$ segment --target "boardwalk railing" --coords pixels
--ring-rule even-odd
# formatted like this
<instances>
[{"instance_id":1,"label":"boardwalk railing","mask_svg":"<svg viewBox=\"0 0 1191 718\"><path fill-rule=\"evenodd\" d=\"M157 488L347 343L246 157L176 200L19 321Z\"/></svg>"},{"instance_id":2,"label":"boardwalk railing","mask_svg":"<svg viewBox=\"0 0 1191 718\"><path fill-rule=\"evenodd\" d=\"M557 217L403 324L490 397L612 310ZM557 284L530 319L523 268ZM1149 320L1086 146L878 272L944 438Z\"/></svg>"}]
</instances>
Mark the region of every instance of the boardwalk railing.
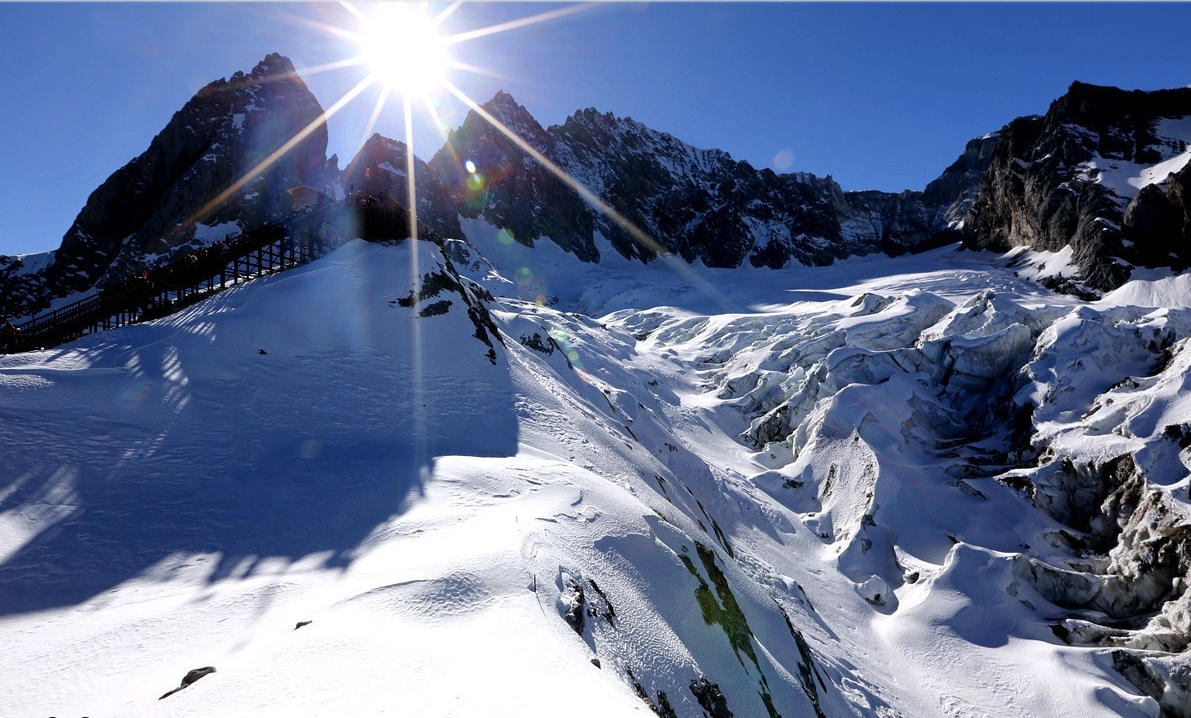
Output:
<instances>
[{"instance_id":1,"label":"boardwalk railing","mask_svg":"<svg viewBox=\"0 0 1191 718\"><path fill-rule=\"evenodd\" d=\"M258 277L306 264L340 246L348 236L398 238L408 237L408 220L401 208L369 198L358 198L350 202L329 204L299 212L283 220L269 222L157 268L152 268L75 302L35 316L16 327L16 333L0 334L0 352L10 353L55 347L87 334L166 316L229 286Z\"/></svg>"}]
</instances>

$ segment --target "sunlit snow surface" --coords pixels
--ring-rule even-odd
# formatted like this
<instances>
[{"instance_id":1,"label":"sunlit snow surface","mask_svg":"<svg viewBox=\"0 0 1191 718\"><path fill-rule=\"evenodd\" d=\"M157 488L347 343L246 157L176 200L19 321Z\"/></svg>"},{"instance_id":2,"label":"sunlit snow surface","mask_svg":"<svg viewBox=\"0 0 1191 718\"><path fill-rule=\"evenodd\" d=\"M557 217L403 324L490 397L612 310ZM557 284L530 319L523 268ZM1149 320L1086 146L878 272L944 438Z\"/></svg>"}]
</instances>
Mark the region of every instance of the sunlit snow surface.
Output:
<instances>
[{"instance_id":1,"label":"sunlit snow surface","mask_svg":"<svg viewBox=\"0 0 1191 718\"><path fill-rule=\"evenodd\" d=\"M56 350L0 358L0 716L653 716L634 688L683 717L704 715L692 683L706 676L735 716L825 716L1152 716L1157 706L1114 672L1104 649L1066 646L1047 627L1063 613L1021 578L1020 555L1061 560L1046 543L1056 521L993 476L962 470L995 451L1001 436L955 438L1008 373L1037 404L1037 430L1069 457L1100 460L1132 450L1178 502L1186 501L1186 469L1179 451L1159 450L1163 425L1191 419L1181 385L1187 362L1173 362L1159 378L1127 391L1120 380L1153 370L1145 340L1169 333L1180 357L1191 323L1179 278L1087 305L1017 278L1002 258L948 248L912 258L855 258L826 268L716 270L623 262L604 244L602 266L579 263L544 239L532 250L474 226L480 255L455 256L454 266L496 295L488 305L503 338L492 362L461 294L449 292L403 307L418 277L447 265L432 244L350 244L310 266L242 285L164 320L91 336ZM189 670L205 666L218 670L160 702Z\"/></svg>"},{"instance_id":2,"label":"sunlit snow surface","mask_svg":"<svg viewBox=\"0 0 1191 718\"><path fill-rule=\"evenodd\" d=\"M1163 118L1156 121L1153 130L1159 143L1151 148L1157 150L1163 159L1153 164L1139 163L1117 158L1106 158L1097 154L1090 160L1078 166L1080 176L1103 185L1124 200L1132 199L1140 190L1147 186L1164 182L1170 174L1180 171L1191 161L1191 149L1187 149L1191 136L1191 117Z\"/></svg>"}]
</instances>

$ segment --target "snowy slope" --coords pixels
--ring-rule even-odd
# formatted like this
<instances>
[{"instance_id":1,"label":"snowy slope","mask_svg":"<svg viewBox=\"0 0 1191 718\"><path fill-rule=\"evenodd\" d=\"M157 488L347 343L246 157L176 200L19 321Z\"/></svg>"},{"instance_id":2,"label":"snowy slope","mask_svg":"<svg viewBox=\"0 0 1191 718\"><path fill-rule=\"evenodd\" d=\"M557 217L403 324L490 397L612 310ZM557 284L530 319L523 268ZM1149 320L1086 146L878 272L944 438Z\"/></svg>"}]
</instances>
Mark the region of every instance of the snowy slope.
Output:
<instances>
[{"instance_id":1,"label":"snowy slope","mask_svg":"<svg viewBox=\"0 0 1191 718\"><path fill-rule=\"evenodd\" d=\"M1187 634L1186 562L1170 542L1185 525L1191 406L1181 389L1191 367L1189 310L1140 305L1169 291L1135 291L1088 305L1016 277L999 256L944 249L916 257L854 259L819 268L713 270L681 262L581 264L548 241L531 250L476 220L464 229L475 245L411 243L381 246L355 241L313 265L238 287L164 320L91 336L59 350L0 358L0 637L0 715L179 716L505 715L822 716L1157 716L1160 703L1113 668L1162 677L1179 667L1177 636ZM218 670L160 702L191 668ZM1077 479L1119 469L1099 485Z\"/></svg>"}]
</instances>

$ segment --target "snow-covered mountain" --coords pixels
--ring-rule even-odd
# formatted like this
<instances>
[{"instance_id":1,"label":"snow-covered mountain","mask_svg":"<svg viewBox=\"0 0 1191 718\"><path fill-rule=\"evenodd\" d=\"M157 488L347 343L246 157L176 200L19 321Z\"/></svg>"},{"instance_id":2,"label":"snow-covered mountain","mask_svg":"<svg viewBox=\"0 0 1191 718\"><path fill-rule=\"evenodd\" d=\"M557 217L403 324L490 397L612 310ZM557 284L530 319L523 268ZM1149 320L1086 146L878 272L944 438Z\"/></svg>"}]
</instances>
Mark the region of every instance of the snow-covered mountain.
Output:
<instances>
[{"instance_id":1,"label":"snow-covered mountain","mask_svg":"<svg viewBox=\"0 0 1191 718\"><path fill-rule=\"evenodd\" d=\"M429 163L414 161L423 224L443 236L467 238L459 220L482 217L527 246L547 238L585 261L599 261L596 236L607 238L619 254L648 261L663 252L721 267L828 263L840 258L879 251L896 254L930 245L945 229L958 225L987 161L962 165L965 155L924 193L845 192L831 179L803 173L780 175L738 162L722 151L697 149L632 120L583 109L558 127L544 128L503 91L482 107L535 151L558 166L637 227L636 237L604 214L476 112L471 112ZM399 205L407 205L405 144L377 135L369 139L341 173L337 157L326 159L327 130L316 122L323 110L286 58L273 53L250 71L210 83L179 111L143 153L113 175L95 191L56 251L37 257L0 257L0 316L15 319L115 282L160 259L167 260L287 213L290 205L285 190L304 184L329 191L387 192ZM251 175L259 163L313 122L309 135L258 175Z\"/></svg>"},{"instance_id":2,"label":"snow-covered mountain","mask_svg":"<svg viewBox=\"0 0 1191 718\"><path fill-rule=\"evenodd\" d=\"M588 265L555 247L502 242L499 228L473 221L474 242L351 243L311 265L236 287L165 319L86 337L64 348L0 359L0 635L4 635L2 715L501 715L826 716L1187 716L1188 447L1191 320L1182 282L1135 282L1090 305L1015 276L1002 257L947 248L903 258L861 257L822 267L716 269L613 259ZM164 699L192 669L216 669ZM557 306L517 298L544 290Z\"/></svg>"},{"instance_id":3,"label":"snow-covered mountain","mask_svg":"<svg viewBox=\"0 0 1191 718\"><path fill-rule=\"evenodd\" d=\"M1191 87L1153 92L1129 91L1077 82L1041 116L1018 118L1001 130L986 177L964 223L965 241L971 246L1002 251L1017 246L1052 252L1070 250L1072 263L1064 272L1044 273L1053 286L1109 291L1127 281L1134 266L1184 268L1190 263L1191 224L1187 190L1191 177L1188 162L1191 158Z\"/></svg>"},{"instance_id":4,"label":"snow-covered mountain","mask_svg":"<svg viewBox=\"0 0 1191 718\"><path fill-rule=\"evenodd\" d=\"M963 171L948 170L933 193L844 192L834 180L805 173L779 174L736 161L723 151L698 149L630 119L588 109L577 112L559 126L544 128L508 94L500 93L482 108L535 150L581 184L651 240L646 244L621 222L594 207L478 113L472 111L427 166L432 180L450 189L457 198L451 214L483 218L528 246L546 236L585 261L599 261L595 238L604 237L621 256L650 261L662 252L714 267L763 266L778 268L791 262L820 266L844 257L880 252L898 254L928 246L948 225L948 216L962 216L971 200L965 194L969 184L980 176L964 178Z\"/></svg>"},{"instance_id":5,"label":"snow-covered mountain","mask_svg":"<svg viewBox=\"0 0 1191 718\"><path fill-rule=\"evenodd\" d=\"M300 184L322 185L336 179L326 160L327 128L315 122L324 112L286 57L271 53L247 73L239 72L204 86L151 141L146 151L112 174L89 198L56 250L31 261L18 257L0 257L0 315L9 318L23 317L47 307L53 299L78 294L119 281L159 259L167 260L288 213L292 202L285 190ZM313 122L315 128L280 159L253 176L251 172L272 153ZM236 190L214 203L229 187ZM241 178L252 178L236 188Z\"/></svg>"},{"instance_id":6,"label":"snow-covered mountain","mask_svg":"<svg viewBox=\"0 0 1191 718\"><path fill-rule=\"evenodd\" d=\"M669 718L1191 717L1191 399L1191 281L1184 272L1148 270L1095 299L1082 245L1005 242L992 251L930 245L991 225L992 198L1004 195L1012 227L1028 217L1051 173L1016 187L1012 168L1050 120L1024 119L976 141L923 193L844 192L829 178L771 174L624 119L588 110L546 129L504 93L482 108L522 138L532 153L471 115L429 163L410 157L404 144L374 135L341 173L315 149L252 186L177 245L144 244L173 214L153 215L116 244L84 243L96 279L282 211L289 182L301 178L406 203L412 163L424 241L367 235L301 267L234 286L158 320L94 334L52 350L0 356L0 716L650 716ZM1138 119L1166 148L1118 158L1101 138L1097 157L1067 165L1091 200L1144 184L1121 211L1162 228L1177 219L1181 176L1157 182L1176 159L1177 121ZM187 165L154 206L206 184L196 166L244 167L245 93L269 87L296 96L281 82L239 77L207 112L179 114L214 128L202 152L228 151L225 160ZM644 247L533 156L536 152L657 243ZM36 295L64 249L6 275ZM132 166L158 178L171 144L161 137ZM291 117L280 97L253 96L252 104Z\"/></svg>"}]
</instances>

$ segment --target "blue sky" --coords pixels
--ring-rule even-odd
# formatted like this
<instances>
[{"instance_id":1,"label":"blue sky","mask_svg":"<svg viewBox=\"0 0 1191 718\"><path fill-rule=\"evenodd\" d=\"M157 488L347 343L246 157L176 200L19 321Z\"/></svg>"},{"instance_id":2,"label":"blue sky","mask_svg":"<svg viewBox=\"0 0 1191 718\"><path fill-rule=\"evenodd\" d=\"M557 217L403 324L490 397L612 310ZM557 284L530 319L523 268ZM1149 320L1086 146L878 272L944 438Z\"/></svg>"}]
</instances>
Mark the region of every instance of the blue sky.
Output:
<instances>
[{"instance_id":1,"label":"blue sky","mask_svg":"<svg viewBox=\"0 0 1191 718\"><path fill-rule=\"evenodd\" d=\"M454 45L451 56L492 74L452 71L448 79L480 103L501 89L510 92L546 127L587 106L631 117L701 148L719 148L755 165L833 176L846 189L919 190L955 159L968 139L995 130L1018 115L1040 113L1075 80L1141 90L1191 84L1191 66L1181 60L1191 25L1191 3L603 3L559 18ZM356 30L355 17L339 3L0 3L0 137L5 138L0 182L0 254L53 250L94 188L147 147L152 138L199 88L210 81L250 68L268 52L282 52L301 70L345 58L357 51L349 43L312 27L310 20ZM466 3L443 24L447 32L464 32L568 6L544 3ZM372 87L329 122L331 148L345 164L360 145L379 91ZM315 96L327 108L367 73L363 66L304 76ZM419 119L414 128L417 154L427 160L443 141L428 121ZM375 130L401 140L405 132L399 103L390 103ZM449 97L439 106L448 125L457 126L467 109Z\"/></svg>"}]
</instances>

